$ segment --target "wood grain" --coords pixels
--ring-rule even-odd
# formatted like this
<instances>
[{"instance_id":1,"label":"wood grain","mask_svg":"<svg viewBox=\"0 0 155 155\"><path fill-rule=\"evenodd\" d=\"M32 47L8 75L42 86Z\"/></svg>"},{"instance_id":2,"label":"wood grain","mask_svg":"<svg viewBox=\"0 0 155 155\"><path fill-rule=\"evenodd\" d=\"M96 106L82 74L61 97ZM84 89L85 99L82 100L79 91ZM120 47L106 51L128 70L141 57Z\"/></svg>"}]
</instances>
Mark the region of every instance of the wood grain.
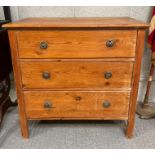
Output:
<instances>
[{"instance_id":1,"label":"wood grain","mask_svg":"<svg viewBox=\"0 0 155 155\"><path fill-rule=\"evenodd\" d=\"M37 118L37 119L46 118L64 118L62 119L69 118L83 118L81 117L90 118L88 117L94 118L107 119L111 117L117 119L120 117L126 119L127 119L128 115L130 92L114 92L106 91L108 92L98 91L89 91L91 92L83 91L57 91L59 92L53 91L24 91L24 95L26 112L28 118L32 119ZM44 104L46 101L50 101L53 107L48 109L44 108ZM103 102L106 102L104 101L109 101L111 105L107 108L103 107ZM77 98L81 98L78 101Z\"/></svg>"},{"instance_id":2,"label":"wood grain","mask_svg":"<svg viewBox=\"0 0 155 155\"><path fill-rule=\"evenodd\" d=\"M72 60L72 58L56 59L52 58L54 59L49 58L48 60L48 58L46 59L43 58L39 59L33 59L29 58L25 59L19 59L20 62L78 62L76 61L81 62L88 62L86 63L91 62L119 62L117 61L122 62L135 62L135 57L131 58L104 58L98 59L100 58L96 59L91 58L93 59L89 58L90 59L80 59L76 58L78 59L73 58Z\"/></svg>"},{"instance_id":3,"label":"wood grain","mask_svg":"<svg viewBox=\"0 0 155 155\"><path fill-rule=\"evenodd\" d=\"M122 88L130 88L131 86L131 79L132 75L133 63L131 62L88 62L90 63L84 62L80 62L76 61L78 62L20 62L22 80L23 84L23 88L36 88L34 89L39 88L45 89L43 88L58 89L66 89L68 88L73 89L78 88L76 89L81 89L85 88L90 89L98 89L105 90L103 89ZM51 77L49 79L45 79L41 76L44 72L48 72L49 73ZM104 75L107 71L112 73L112 77L110 79L106 79Z\"/></svg>"},{"instance_id":4,"label":"wood grain","mask_svg":"<svg viewBox=\"0 0 155 155\"><path fill-rule=\"evenodd\" d=\"M20 118L20 123L22 135L24 138L28 138L29 134L27 120L25 112L25 108L24 104L22 88L21 77L20 68L18 58L17 45L15 31L11 31L10 29L9 34L9 36L11 52L13 66L14 76L16 87L17 98L19 114L20 115L19 120Z\"/></svg>"},{"instance_id":5,"label":"wood grain","mask_svg":"<svg viewBox=\"0 0 155 155\"><path fill-rule=\"evenodd\" d=\"M131 138L133 135L134 126L135 118L136 105L137 101L138 90L140 75L141 65L143 52L144 50L144 44L145 34L145 30L138 30L137 36L138 34L136 49L136 60L134 66L133 75L133 79L131 95L130 104L129 113L129 117L127 127L126 136L129 138Z\"/></svg>"},{"instance_id":6,"label":"wood grain","mask_svg":"<svg viewBox=\"0 0 155 155\"><path fill-rule=\"evenodd\" d=\"M120 57L118 58L125 57L134 57L135 55L136 38L137 34L136 30L110 30L112 31L106 30L86 30L88 31L81 30L71 31L73 30L64 31L58 30L60 31L20 31L16 33L17 35L18 40L19 56L21 58L113 58ZM105 43L109 40L114 40L115 43L113 47L107 47ZM47 49L42 49L40 48L40 44L41 42L45 42L49 45Z\"/></svg>"},{"instance_id":7,"label":"wood grain","mask_svg":"<svg viewBox=\"0 0 155 155\"><path fill-rule=\"evenodd\" d=\"M136 104L142 54L144 43L145 30L149 25L131 18L30 18L3 25L3 27L9 28L9 34L16 86L22 135L25 138L29 137L27 120L59 120L63 119L78 120L82 119L87 120L127 120L128 123L126 133L127 137L131 137L133 134ZM113 47L109 48L106 45L106 40L115 39L116 41ZM40 42L46 41L49 46L45 49L40 50ZM106 79L104 75L105 72L111 72L113 76L109 79ZM52 103L52 108L45 108L44 105L47 101ZM48 72L51 76L47 79L43 78L43 72ZM107 108L103 107L103 102L109 101L111 106Z\"/></svg>"},{"instance_id":8,"label":"wood grain","mask_svg":"<svg viewBox=\"0 0 155 155\"><path fill-rule=\"evenodd\" d=\"M43 17L45 18L30 18L24 19L11 23L3 25L3 27L12 28L34 28L54 28L52 27L59 28L66 28L64 27L71 28L75 28L79 27L84 28L90 27L101 28L140 28L148 28L149 24L146 23L141 21L136 20L132 18L126 17L93 17L71 18L47 18Z\"/></svg>"}]
</instances>

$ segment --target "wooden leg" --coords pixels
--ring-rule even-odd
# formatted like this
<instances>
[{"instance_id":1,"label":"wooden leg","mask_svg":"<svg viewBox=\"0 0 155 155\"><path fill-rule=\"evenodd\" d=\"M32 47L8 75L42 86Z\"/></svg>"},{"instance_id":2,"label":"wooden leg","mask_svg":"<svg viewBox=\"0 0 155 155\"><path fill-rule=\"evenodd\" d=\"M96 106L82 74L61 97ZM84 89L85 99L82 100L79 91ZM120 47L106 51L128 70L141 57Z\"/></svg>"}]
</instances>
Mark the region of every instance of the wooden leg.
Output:
<instances>
[{"instance_id":1,"label":"wooden leg","mask_svg":"<svg viewBox=\"0 0 155 155\"><path fill-rule=\"evenodd\" d=\"M29 132L28 125L28 121L25 116L26 115L19 115L21 116L20 120L21 134L23 138L29 138ZM17 99L13 104L12 102L12 106L16 106L18 104L17 101ZM19 109L19 114L20 112L20 107Z\"/></svg>"},{"instance_id":2,"label":"wooden leg","mask_svg":"<svg viewBox=\"0 0 155 155\"><path fill-rule=\"evenodd\" d=\"M144 47L145 30L138 30L137 36L136 53L136 60L134 64L133 73L132 92L131 90L130 99L129 110L128 121L126 131L126 135L128 138L132 138L133 136L134 125L135 119L136 106L137 100L138 91L140 75L141 65L142 56Z\"/></svg>"},{"instance_id":3,"label":"wooden leg","mask_svg":"<svg viewBox=\"0 0 155 155\"><path fill-rule=\"evenodd\" d=\"M18 56L18 49L16 37L16 32L14 31L10 31L8 32L9 36L10 44L12 60L14 73L15 76L14 77L15 82L16 86L16 90L18 106L19 113L20 119L21 135L22 133L23 138L28 138L29 136L28 125L28 121L26 117L24 98L24 96L22 92L23 92L22 90L23 86L22 85L22 81L20 77L21 77L20 74L21 76L20 66Z\"/></svg>"},{"instance_id":4,"label":"wooden leg","mask_svg":"<svg viewBox=\"0 0 155 155\"><path fill-rule=\"evenodd\" d=\"M17 101L14 102L17 103L18 103L18 109L20 118L19 123L20 121L21 134L23 138L29 138L29 133L28 124L28 120L27 120L25 112L24 107L19 104L20 102L19 101L19 97Z\"/></svg>"},{"instance_id":5,"label":"wooden leg","mask_svg":"<svg viewBox=\"0 0 155 155\"><path fill-rule=\"evenodd\" d=\"M21 133L23 138L29 138L29 134L28 123L27 119L25 117L20 119ZM17 104L17 99L13 104L12 102L12 106L16 106Z\"/></svg>"},{"instance_id":6,"label":"wooden leg","mask_svg":"<svg viewBox=\"0 0 155 155\"><path fill-rule=\"evenodd\" d=\"M21 133L23 138L29 138L29 132L28 125L28 121L25 119L21 119L20 121Z\"/></svg>"},{"instance_id":7,"label":"wooden leg","mask_svg":"<svg viewBox=\"0 0 155 155\"><path fill-rule=\"evenodd\" d=\"M134 120L128 120L126 131L126 137L128 138L132 138L133 136L134 124Z\"/></svg>"}]
</instances>

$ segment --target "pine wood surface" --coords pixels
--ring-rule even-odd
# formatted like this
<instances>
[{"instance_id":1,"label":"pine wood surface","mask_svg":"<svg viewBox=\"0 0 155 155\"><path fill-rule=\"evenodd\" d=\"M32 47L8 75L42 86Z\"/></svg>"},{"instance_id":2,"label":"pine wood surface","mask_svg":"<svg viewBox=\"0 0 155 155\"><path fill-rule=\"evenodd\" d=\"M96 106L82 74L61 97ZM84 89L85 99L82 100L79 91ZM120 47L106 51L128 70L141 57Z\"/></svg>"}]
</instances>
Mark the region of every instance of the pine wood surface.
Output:
<instances>
[{"instance_id":1,"label":"pine wood surface","mask_svg":"<svg viewBox=\"0 0 155 155\"><path fill-rule=\"evenodd\" d=\"M22 58L107 58L134 57L135 55L135 51L137 32L136 30L110 30L112 31L106 30L70 30L64 31L59 30L55 31L20 31L16 33L17 35L19 53L19 57ZM114 40L115 43L114 43L113 47L107 47L106 44L108 40ZM41 49L40 46L41 42L46 42L48 45L47 49Z\"/></svg>"},{"instance_id":2,"label":"pine wood surface","mask_svg":"<svg viewBox=\"0 0 155 155\"><path fill-rule=\"evenodd\" d=\"M114 28L118 27L123 28L146 28L150 25L147 23L127 17L114 17L116 18L110 17L84 17L80 18L32 18L22 19L22 20L7 24L6 24L2 27L13 28L47 28L56 27L61 28L70 27L68 28L76 27L80 27L85 28L83 27L107 28Z\"/></svg>"},{"instance_id":3,"label":"pine wood surface","mask_svg":"<svg viewBox=\"0 0 155 155\"><path fill-rule=\"evenodd\" d=\"M59 92L51 91L24 91L25 105L26 113L28 118L58 118L62 119L69 118L94 118L92 117L97 118L108 119L112 117L114 119L124 118L125 120L128 116L129 102L130 95L130 92L116 91L118 92L104 91L88 91L90 92L84 91L57 91ZM47 101L51 102L52 106L51 108L44 108L44 105L46 101ZM106 101L110 101L110 106L109 108L105 108L102 104Z\"/></svg>"},{"instance_id":4,"label":"pine wood surface","mask_svg":"<svg viewBox=\"0 0 155 155\"><path fill-rule=\"evenodd\" d=\"M29 134L27 120L45 120L64 119L79 120L77 119L93 120L97 119L104 120L126 120L127 124L126 133L127 137L132 137L134 128L135 111L137 98L141 64L141 60L144 47L145 32L149 25L146 23L129 18L44 18L30 18L4 25L4 27L8 28L9 34L16 86L20 119L21 130L23 138L28 138ZM109 40L114 40L115 38L116 41L112 47L108 47L104 44ZM40 49L40 42L45 41L48 45L47 48ZM47 100L51 102L54 108L48 108L44 105ZM105 78L105 72L112 72L112 77L108 79ZM110 106L105 108L102 104L106 101L110 101ZM48 72L50 76L47 79L43 77L43 72Z\"/></svg>"}]
</instances>

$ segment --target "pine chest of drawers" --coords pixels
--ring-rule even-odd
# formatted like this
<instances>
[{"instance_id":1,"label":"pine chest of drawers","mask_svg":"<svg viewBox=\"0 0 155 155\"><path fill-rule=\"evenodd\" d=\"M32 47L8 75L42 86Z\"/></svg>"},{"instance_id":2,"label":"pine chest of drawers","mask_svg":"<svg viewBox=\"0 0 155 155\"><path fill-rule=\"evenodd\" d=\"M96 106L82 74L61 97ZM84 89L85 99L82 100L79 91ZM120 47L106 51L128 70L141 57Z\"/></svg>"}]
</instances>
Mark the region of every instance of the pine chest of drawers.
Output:
<instances>
[{"instance_id":1,"label":"pine chest of drawers","mask_svg":"<svg viewBox=\"0 0 155 155\"><path fill-rule=\"evenodd\" d=\"M4 25L8 30L10 41L16 86L18 100L20 119L21 129L23 137L28 138L28 120L50 120L61 119L84 120L123 120L127 121L126 136L131 137L133 132L134 124L135 110L137 97L140 72L141 60L144 44L145 31L148 26L148 24L129 18L43 18L30 18Z\"/></svg>"}]
</instances>

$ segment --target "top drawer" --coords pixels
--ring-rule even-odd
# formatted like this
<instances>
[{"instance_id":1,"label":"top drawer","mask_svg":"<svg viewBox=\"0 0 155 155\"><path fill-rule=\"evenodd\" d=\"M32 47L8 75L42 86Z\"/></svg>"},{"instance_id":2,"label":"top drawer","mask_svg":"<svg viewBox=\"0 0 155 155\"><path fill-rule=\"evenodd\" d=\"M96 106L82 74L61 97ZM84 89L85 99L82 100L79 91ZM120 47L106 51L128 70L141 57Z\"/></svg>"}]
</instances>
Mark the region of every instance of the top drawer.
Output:
<instances>
[{"instance_id":1,"label":"top drawer","mask_svg":"<svg viewBox=\"0 0 155 155\"><path fill-rule=\"evenodd\" d=\"M19 53L19 57L22 58L103 58L130 57L134 57L135 55L135 51L137 31L135 30L51 30L47 31L18 31L17 34L18 45Z\"/></svg>"}]
</instances>

